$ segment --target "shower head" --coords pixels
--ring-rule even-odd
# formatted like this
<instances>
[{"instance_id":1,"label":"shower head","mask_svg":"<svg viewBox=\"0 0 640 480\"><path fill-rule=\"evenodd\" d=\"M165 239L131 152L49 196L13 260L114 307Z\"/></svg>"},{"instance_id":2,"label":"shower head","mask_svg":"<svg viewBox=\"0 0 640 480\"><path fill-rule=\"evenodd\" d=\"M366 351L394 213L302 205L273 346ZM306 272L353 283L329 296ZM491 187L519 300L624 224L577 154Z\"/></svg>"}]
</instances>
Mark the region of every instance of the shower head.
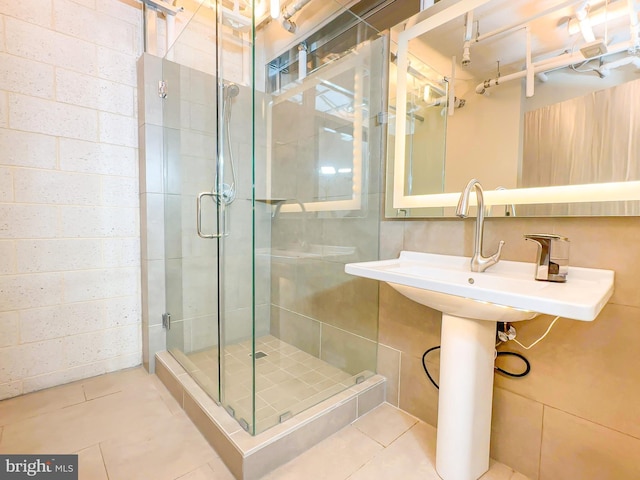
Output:
<instances>
[{"instance_id":1,"label":"shower head","mask_svg":"<svg viewBox=\"0 0 640 480\"><path fill-rule=\"evenodd\" d=\"M233 98L239 95L240 90L238 85L234 83L229 83L226 87L226 97L229 98Z\"/></svg>"}]
</instances>

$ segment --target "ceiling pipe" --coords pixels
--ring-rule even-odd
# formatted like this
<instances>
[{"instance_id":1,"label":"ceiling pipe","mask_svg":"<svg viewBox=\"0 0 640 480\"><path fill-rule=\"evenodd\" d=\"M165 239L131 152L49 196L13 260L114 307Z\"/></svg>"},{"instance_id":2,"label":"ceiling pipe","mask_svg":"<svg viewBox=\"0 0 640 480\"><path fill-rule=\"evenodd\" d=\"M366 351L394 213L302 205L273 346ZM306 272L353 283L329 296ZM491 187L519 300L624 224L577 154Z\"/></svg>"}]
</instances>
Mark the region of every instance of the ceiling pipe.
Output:
<instances>
[{"instance_id":1,"label":"ceiling pipe","mask_svg":"<svg viewBox=\"0 0 640 480\"><path fill-rule=\"evenodd\" d=\"M635 56L627 56L623 58L612 62L603 64L598 70L598 71L603 78L609 75L612 70L620 67L626 65L632 64L638 69L640 69L640 58Z\"/></svg>"},{"instance_id":2,"label":"ceiling pipe","mask_svg":"<svg viewBox=\"0 0 640 480\"><path fill-rule=\"evenodd\" d=\"M291 19L294 15L307 5L312 0L300 0L282 8L282 26L289 32L294 34L297 29L297 25Z\"/></svg>"},{"instance_id":3,"label":"ceiling pipe","mask_svg":"<svg viewBox=\"0 0 640 480\"><path fill-rule=\"evenodd\" d=\"M448 93L449 97L448 104L447 113L449 116L453 116L455 108L455 102L456 98L455 93L455 84L456 62L456 57L453 55L451 65L451 80L449 83L449 88Z\"/></svg>"},{"instance_id":4,"label":"ceiling pipe","mask_svg":"<svg viewBox=\"0 0 640 480\"><path fill-rule=\"evenodd\" d=\"M576 12L576 18L579 24L580 31L582 34L584 39L586 43L591 43L595 41L595 35L594 35L589 16L589 10L590 6L587 0Z\"/></svg>"},{"instance_id":5,"label":"ceiling pipe","mask_svg":"<svg viewBox=\"0 0 640 480\"><path fill-rule=\"evenodd\" d=\"M178 7L172 4L167 3L161 0L141 0L145 5L168 16L169 15L174 16L178 13L184 11L184 7Z\"/></svg>"},{"instance_id":6,"label":"ceiling pipe","mask_svg":"<svg viewBox=\"0 0 640 480\"><path fill-rule=\"evenodd\" d=\"M631 45L629 51L630 54L636 54L640 48L640 23L637 10L636 12L636 0L627 0L629 13L630 25L631 41Z\"/></svg>"},{"instance_id":7,"label":"ceiling pipe","mask_svg":"<svg viewBox=\"0 0 640 480\"><path fill-rule=\"evenodd\" d=\"M549 71L564 68L571 65L584 62L585 60L581 53L577 52L569 55L563 55L554 61L550 60L531 64L535 75ZM485 94L487 89L514 80L524 78L528 74L526 69L515 73L486 80L476 86L475 90L477 94ZM586 60L592 60L607 55L628 51L631 44L628 40L611 46L606 54L600 55Z\"/></svg>"},{"instance_id":8,"label":"ceiling pipe","mask_svg":"<svg viewBox=\"0 0 640 480\"><path fill-rule=\"evenodd\" d=\"M588 16L591 27L595 27L604 23L624 16L629 15L629 6L627 0L616 0L606 2L601 6L589 9ZM569 19L568 26L569 35L574 35L580 32L580 26L578 18L575 16ZM629 2L633 4L633 0Z\"/></svg>"},{"instance_id":9,"label":"ceiling pipe","mask_svg":"<svg viewBox=\"0 0 640 480\"><path fill-rule=\"evenodd\" d=\"M534 79L535 77L535 72L532 61L532 44L530 27L528 25L525 29L526 39L526 59L525 57L526 67L525 69L526 73L526 79L525 94L527 98L533 97L534 93L535 83Z\"/></svg>"},{"instance_id":10,"label":"ceiling pipe","mask_svg":"<svg viewBox=\"0 0 640 480\"><path fill-rule=\"evenodd\" d=\"M497 29L481 35L477 35L474 41L476 43L500 35L524 28L526 25L535 20L570 6L583 2L585 0L568 0L558 5L538 13L526 19L510 25L506 25Z\"/></svg>"},{"instance_id":11,"label":"ceiling pipe","mask_svg":"<svg viewBox=\"0 0 640 480\"><path fill-rule=\"evenodd\" d=\"M472 38L473 28L473 20L474 12L470 11L465 14L465 26L464 39L463 54L461 64L464 67L468 66L471 62L470 53L470 46Z\"/></svg>"}]
</instances>

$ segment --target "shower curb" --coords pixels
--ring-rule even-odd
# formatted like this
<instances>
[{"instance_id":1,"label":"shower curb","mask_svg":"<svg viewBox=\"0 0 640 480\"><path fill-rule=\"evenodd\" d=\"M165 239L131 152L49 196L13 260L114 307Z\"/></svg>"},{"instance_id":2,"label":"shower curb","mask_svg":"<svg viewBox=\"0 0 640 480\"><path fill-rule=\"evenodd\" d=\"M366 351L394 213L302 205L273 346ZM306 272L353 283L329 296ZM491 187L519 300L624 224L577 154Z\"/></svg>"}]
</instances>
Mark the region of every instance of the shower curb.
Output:
<instances>
[{"instance_id":1,"label":"shower curb","mask_svg":"<svg viewBox=\"0 0 640 480\"><path fill-rule=\"evenodd\" d=\"M219 455L237 480L257 480L271 471L293 459L319 442L353 422L366 413L385 401L386 379L380 375L375 375L361 383L351 387L275 426L253 437L202 389L180 364L167 351L156 353L156 374L195 425Z\"/></svg>"}]
</instances>

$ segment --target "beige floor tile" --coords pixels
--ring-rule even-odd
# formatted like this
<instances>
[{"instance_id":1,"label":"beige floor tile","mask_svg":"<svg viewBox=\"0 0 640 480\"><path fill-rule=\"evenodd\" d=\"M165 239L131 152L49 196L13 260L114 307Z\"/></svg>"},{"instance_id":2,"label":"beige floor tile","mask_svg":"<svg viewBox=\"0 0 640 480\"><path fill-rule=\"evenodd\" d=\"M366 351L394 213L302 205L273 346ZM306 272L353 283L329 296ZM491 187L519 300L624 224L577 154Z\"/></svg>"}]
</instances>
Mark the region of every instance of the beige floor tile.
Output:
<instances>
[{"instance_id":1,"label":"beige floor tile","mask_svg":"<svg viewBox=\"0 0 640 480\"><path fill-rule=\"evenodd\" d=\"M79 480L109 480L106 471L101 451L99 445L95 445L78 452L78 468Z\"/></svg>"},{"instance_id":2,"label":"beige floor tile","mask_svg":"<svg viewBox=\"0 0 640 480\"><path fill-rule=\"evenodd\" d=\"M126 479L141 478L159 480L163 479L172 480L194 470L217 457L215 452L185 414L172 416L158 421L153 427L129 433L125 436L110 439L100 444L109 478L116 479Z\"/></svg>"},{"instance_id":3,"label":"beige floor tile","mask_svg":"<svg viewBox=\"0 0 640 480\"><path fill-rule=\"evenodd\" d=\"M5 426L0 448L5 453L49 453L53 451L61 453L69 453L83 449L113 437L125 436L132 432L147 430L172 414L159 396L155 388L150 383L134 391L117 393L57 410L55 413L40 415Z\"/></svg>"},{"instance_id":4,"label":"beige floor tile","mask_svg":"<svg viewBox=\"0 0 640 480\"><path fill-rule=\"evenodd\" d=\"M58 409L85 402L85 398L82 387L79 383L69 384L25 395L2 401L0 401L0 425L5 425L58 410Z\"/></svg>"},{"instance_id":5,"label":"beige floor tile","mask_svg":"<svg viewBox=\"0 0 640 480\"><path fill-rule=\"evenodd\" d=\"M231 473L219 458L183 476L182 476L175 480L236 480Z\"/></svg>"},{"instance_id":6,"label":"beige floor tile","mask_svg":"<svg viewBox=\"0 0 640 480\"><path fill-rule=\"evenodd\" d=\"M125 370L98 376L81 382L85 394L86 400L92 400L107 395L120 392L126 389L136 388L142 382L148 381L149 375L143 367L138 367L131 369Z\"/></svg>"},{"instance_id":7,"label":"beige floor tile","mask_svg":"<svg viewBox=\"0 0 640 480\"><path fill-rule=\"evenodd\" d=\"M524 475L518 472L514 472L509 480L530 480L529 477L527 477Z\"/></svg>"},{"instance_id":8,"label":"beige floor tile","mask_svg":"<svg viewBox=\"0 0 640 480\"><path fill-rule=\"evenodd\" d=\"M366 465L355 473L349 480L387 480L391 479L414 480L440 480L435 470L435 459L436 429L420 421L395 441Z\"/></svg>"},{"instance_id":9,"label":"beige floor tile","mask_svg":"<svg viewBox=\"0 0 640 480\"><path fill-rule=\"evenodd\" d=\"M215 480L216 478L214 472L209 465L210 464L205 464L194 470L184 475L177 478L176 480Z\"/></svg>"},{"instance_id":10,"label":"beige floor tile","mask_svg":"<svg viewBox=\"0 0 640 480\"><path fill-rule=\"evenodd\" d=\"M493 460L490 460L490 464L489 469L479 480L511 480L514 470L505 465L504 465Z\"/></svg>"},{"instance_id":11,"label":"beige floor tile","mask_svg":"<svg viewBox=\"0 0 640 480\"><path fill-rule=\"evenodd\" d=\"M415 418L387 403L385 402L356 421L353 425L361 431L385 447L389 445L419 421Z\"/></svg>"},{"instance_id":12,"label":"beige floor tile","mask_svg":"<svg viewBox=\"0 0 640 480\"><path fill-rule=\"evenodd\" d=\"M302 454L293 460L262 478L266 480L319 480L323 479L330 480L342 480L347 478L382 450L381 446L352 426L348 426Z\"/></svg>"}]
</instances>

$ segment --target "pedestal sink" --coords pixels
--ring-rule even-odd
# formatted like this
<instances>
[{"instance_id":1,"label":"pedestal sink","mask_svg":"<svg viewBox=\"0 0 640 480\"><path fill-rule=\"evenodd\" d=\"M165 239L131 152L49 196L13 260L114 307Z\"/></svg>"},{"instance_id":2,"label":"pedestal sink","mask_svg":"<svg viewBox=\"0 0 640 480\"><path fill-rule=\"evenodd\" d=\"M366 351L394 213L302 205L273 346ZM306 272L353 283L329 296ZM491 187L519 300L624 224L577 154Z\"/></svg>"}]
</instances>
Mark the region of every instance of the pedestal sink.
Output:
<instances>
[{"instance_id":1,"label":"pedestal sink","mask_svg":"<svg viewBox=\"0 0 640 480\"><path fill-rule=\"evenodd\" d=\"M419 303L441 311L443 315L441 339L440 380L436 458L436 469L442 480L476 480L488 470L491 424L496 322L512 322L531 319L540 314L546 314L584 321L594 320L613 293L614 271L571 267L565 283L540 282L534 279L535 267L533 263L502 261L481 274L469 271L470 258L464 257L411 252L401 252L399 259L347 264L345 268L346 273L385 282L407 297Z\"/></svg>"}]
</instances>

